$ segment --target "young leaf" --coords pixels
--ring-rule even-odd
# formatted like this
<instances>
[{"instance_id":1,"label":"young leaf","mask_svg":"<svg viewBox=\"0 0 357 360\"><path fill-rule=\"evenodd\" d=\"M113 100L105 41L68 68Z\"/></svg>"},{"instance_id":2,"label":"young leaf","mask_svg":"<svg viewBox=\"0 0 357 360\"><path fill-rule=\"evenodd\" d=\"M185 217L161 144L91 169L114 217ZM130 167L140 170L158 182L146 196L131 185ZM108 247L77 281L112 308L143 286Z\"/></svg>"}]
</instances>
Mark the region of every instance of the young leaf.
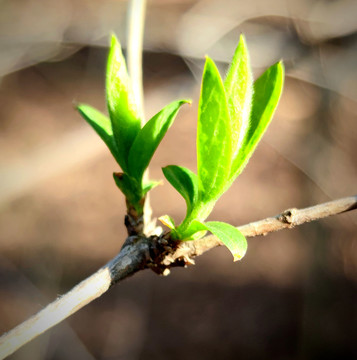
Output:
<instances>
[{"instance_id":1,"label":"young leaf","mask_svg":"<svg viewBox=\"0 0 357 360\"><path fill-rule=\"evenodd\" d=\"M247 243L246 239L242 233L235 227L227 223L214 221L215 222L207 222L202 225L209 231L213 234L220 240L222 241L225 246L229 249L233 256L235 261L239 260L243 258L247 250Z\"/></svg>"},{"instance_id":2,"label":"young leaf","mask_svg":"<svg viewBox=\"0 0 357 360\"><path fill-rule=\"evenodd\" d=\"M279 101L282 91L284 79L284 68L282 62L279 62L268 69L254 82L254 92L249 126L242 146L238 154L234 160L230 176L232 182L240 173L241 173L264 133L272 118Z\"/></svg>"},{"instance_id":3,"label":"young leaf","mask_svg":"<svg viewBox=\"0 0 357 360\"><path fill-rule=\"evenodd\" d=\"M147 194L147 192L151 190L157 186L163 183L161 182L163 181L149 181L143 185L143 196Z\"/></svg>"},{"instance_id":4,"label":"young leaf","mask_svg":"<svg viewBox=\"0 0 357 360\"><path fill-rule=\"evenodd\" d=\"M242 34L234 55L224 83L226 94L230 118L230 123L232 130L232 137L233 157L236 156L244 138L249 125L249 120L253 88L253 78L250 66L248 50L246 46L245 39Z\"/></svg>"},{"instance_id":5,"label":"young leaf","mask_svg":"<svg viewBox=\"0 0 357 360\"><path fill-rule=\"evenodd\" d=\"M116 160L119 164L120 157L115 142L113 138L113 134L111 124L109 118L94 108L88 105L84 104L77 105L77 109L84 119L88 122L101 138L107 146Z\"/></svg>"},{"instance_id":6,"label":"young leaf","mask_svg":"<svg viewBox=\"0 0 357 360\"><path fill-rule=\"evenodd\" d=\"M129 172L131 176L135 177L137 181L141 181L142 176L159 144L167 131L172 124L179 109L184 103L190 102L186 100L176 101L168 105L146 123L145 126L141 129L131 147L128 159Z\"/></svg>"},{"instance_id":7,"label":"young leaf","mask_svg":"<svg viewBox=\"0 0 357 360\"><path fill-rule=\"evenodd\" d=\"M159 221L170 229L173 230L175 229L175 223L173 219L168 215L164 215L158 218Z\"/></svg>"},{"instance_id":8,"label":"young leaf","mask_svg":"<svg viewBox=\"0 0 357 360\"><path fill-rule=\"evenodd\" d=\"M185 199L187 207L187 212L186 217L188 216L197 200L198 192L198 184L197 175L193 173L193 172L186 168L174 165L171 165L166 167L162 168L163 173L166 178L171 184L182 196Z\"/></svg>"},{"instance_id":9,"label":"young leaf","mask_svg":"<svg viewBox=\"0 0 357 360\"><path fill-rule=\"evenodd\" d=\"M226 180L230 173L232 153L232 133L230 125L230 121L224 87L217 68L212 60L207 57L204 69L202 83L198 114L197 147L197 164L200 194L200 199L204 202L210 201L219 197L225 184Z\"/></svg>"},{"instance_id":10,"label":"young leaf","mask_svg":"<svg viewBox=\"0 0 357 360\"><path fill-rule=\"evenodd\" d=\"M107 103L113 131L120 158L120 164L125 173L127 170L127 161L130 148L141 127L139 114L130 82L120 44L113 34L111 42L111 46L108 58L107 68L106 87Z\"/></svg>"}]
</instances>

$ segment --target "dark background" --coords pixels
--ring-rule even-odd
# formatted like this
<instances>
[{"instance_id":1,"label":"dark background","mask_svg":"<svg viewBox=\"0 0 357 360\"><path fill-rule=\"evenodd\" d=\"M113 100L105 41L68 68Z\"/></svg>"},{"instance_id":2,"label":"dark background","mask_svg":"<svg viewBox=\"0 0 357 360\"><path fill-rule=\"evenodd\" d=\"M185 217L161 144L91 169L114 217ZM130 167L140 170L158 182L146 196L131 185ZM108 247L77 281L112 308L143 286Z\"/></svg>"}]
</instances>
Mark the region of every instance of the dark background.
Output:
<instances>
[{"instance_id":1,"label":"dark background","mask_svg":"<svg viewBox=\"0 0 357 360\"><path fill-rule=\"evenodd\" d=\"M125 48L127 2L114 0L10 1L2 0L0 6L0 333L9 330L96 270L118 252L125 238L123 196L116 188L111 175L118 167L101 141L73 109L73 101L86 102L105 111L104 78L109 33L114 30ZM204 55L208 54L220 64L223 75L242 31L246 36L255 76L279 59L283 59L287 73L284 92L275 118L245 171L218 203L210 218L238 225L277 214L290 207L303 207L356 193L357 158L356 153L357 125L357 62L357 1L265 0L158 1L148 1L145 35L144 74L146 116L150 117L171 100L192 97L194 105L183 108L153 159L150 177L162 180L161 167L173 163L195 169L195 130L199 89ZM226 249L215 249L196 260L198 265L185 269L176 269L166 278L144 270L116 287L9 358L17 359L355 359L357 355L357 214L349 213L263 237L249 239L248 255L237 264ZM179 221L185 214L184 202L165 180L164 185L152 191L151 200L155 217L168 213Z\"/></svg>"}]
</instances>

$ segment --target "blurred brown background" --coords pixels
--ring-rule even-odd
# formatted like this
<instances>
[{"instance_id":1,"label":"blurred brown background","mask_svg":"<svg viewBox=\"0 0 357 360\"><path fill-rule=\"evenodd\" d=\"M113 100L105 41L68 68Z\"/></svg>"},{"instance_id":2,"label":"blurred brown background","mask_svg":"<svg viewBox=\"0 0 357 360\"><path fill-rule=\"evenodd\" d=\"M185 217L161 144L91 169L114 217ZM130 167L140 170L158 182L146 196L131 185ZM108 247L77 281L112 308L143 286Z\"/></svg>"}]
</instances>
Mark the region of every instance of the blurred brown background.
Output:
<instances>
[{"instance_id":1,"label":"blurred brown background","mask_svg":"<svg viewBox=\"0 0 357 360\"><path fill-rule=\"evenodd\" d=\"M109 34L114 31L126 47L126 1L63 0L59 1L1 0L0 8L0 333L9 330L97 269L117 253L125 237L123 218L125 211L123 198L111 177L118 167L101 141L73 109L73 101L85 102L105 110L104 75ZM148 1L145 35L144 74L146 115L151 116L172 99L193 98L193 105L183 108L152 161L151 177L162 180L161 166L174 163L195 169L195 129L200 80L204 55L208 54L220 64L223 74L242 31L246 35L255 74L282 58L287 70L285 89L275 118L245 171L220 201L210 218L238 225L276 214L289 207L303 207L356 193L357 85L357 2L353 0L320 1L316 0L209 0ZM357 213L349 213L249 241L248 253L240 263L234 263L227 249L216 249L199 258L195 267L176 269L166 279L145 271L119 285L63 323L14 354L12 359L357 359ZM178 221L185 215L184 202L166 182L151 195L154 216L170 214Z\"/></svg>"}]
</instances>

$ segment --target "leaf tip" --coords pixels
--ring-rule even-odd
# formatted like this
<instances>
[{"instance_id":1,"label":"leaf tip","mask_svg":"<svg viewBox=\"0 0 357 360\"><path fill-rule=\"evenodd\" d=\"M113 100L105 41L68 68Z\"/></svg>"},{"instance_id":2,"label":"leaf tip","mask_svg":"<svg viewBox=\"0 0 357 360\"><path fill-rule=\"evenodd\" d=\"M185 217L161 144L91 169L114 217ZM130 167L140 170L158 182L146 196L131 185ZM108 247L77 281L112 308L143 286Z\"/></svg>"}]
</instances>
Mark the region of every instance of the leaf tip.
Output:
<instances>
[{"instance_id":1,"label":"leaf tip","mask_svg":"<svg viewBox=\"0 0 357 360\"><path fill-rule=\"evenodd\" d=\"M244 34L242 33L241 32L239 40L239 44L241 44L245 45L246 43L246 38Z\"/></svg>"},{"instance_id":2,"label":"leaf tip","mask_svg":"<svg viewBox=\"0 0 357 360\"><path fill-rule=\"evenodd\" d=\"M122 179L124 174L121 172L113 172L113 178L119 180L121 180Z\"/></svg>"},{"instance_id":3,"label":"leaf tip","mask_svg":"<svg viewBox=\"0 0 357 360\"><path fill-rule=\"evenodd\" d=\"M158 219L161 223L172 230L176 229L175 228L175 224L173 219L168 215L162 215L164 216L160 216Z\"/></svg>"},{"instance_id":4,"label":"leaf tip","mask_svg":"<svg viewBox=\"0 0 357 360\"><path fill-rule=\"evenodd\" d=\"M75 102L73 100L72 104L75 110L77 110L80 114L80 115L86 119L87 117L86 110L88 110L89 106L87 104Z\"/></svg>"},{"instance_id":5,"label":"leaf tip","mask_svg":"<svg viewBox=\"0 0 357 360\"><path fill-rule=\"evenodd\" d=\"M284 75L285 71L285 67L282 59L280 60L271 66L268 70L271 69L275 69L275 70L283 75Z\"/></svg>"},{"instance_id":6,"label":"leaf tip","mask_svg":"<svg viewBox=\"0 0 357 360\"><path fill-rule=\"evenodd\" d=\"M81 106L83 105L83 104L76 102L78 101L73 100L72 103L73 108L79 111Z\"/></svg>"},{"instance_id":7,"label":"leaf tip","mask_svg":"<svg viewBox=\"0 0 357 360\"><path fill-rule=\"evenodd\" d=\"M214 61L211 57L207 55L206 57L206 61L207 60L212 63L214 63Z\"/></svg>"},{"instance_id":8,"label":"leaf tip","mask_svg":"<svg viewBox=\"0 0 357 360\"><path fill-rule=\"evenodd\" d=\"M205 66L211 65L209 66L215 65L214 60L210 57L207 55L205 57Z\"/></svg>"},{"instance_id":9,"label":"leaf tip","mask_svg":"<svg viewBox=\"0 0 357 360\"><path fill-rule=\"evenodd\" d=\"M245 256L246 252L246 251L242 252L236 252L232 253L233 257L233 261L235 262L239 261Z\"/></svg>"},{"instance_id":10,"label":"leaf tip","mask_svg":"<svg viewBox=\"0 0 357 360\"><path fill-rule=\"evenodd\" d=\"M114 32L111 33L110 47L113 48L116 44L120 43L119 42Z\"/></svg>"},{"instance_id":11,"label":"leaf tip","mask_svg":"<svg viewBox=\"0 0 357 360\"><path fill-rule=\"evenodd\" d=\"M281 71L283 75L285 72L285 68L282 58L278 63L279 68Z\"/></svg>"}]
</instances>

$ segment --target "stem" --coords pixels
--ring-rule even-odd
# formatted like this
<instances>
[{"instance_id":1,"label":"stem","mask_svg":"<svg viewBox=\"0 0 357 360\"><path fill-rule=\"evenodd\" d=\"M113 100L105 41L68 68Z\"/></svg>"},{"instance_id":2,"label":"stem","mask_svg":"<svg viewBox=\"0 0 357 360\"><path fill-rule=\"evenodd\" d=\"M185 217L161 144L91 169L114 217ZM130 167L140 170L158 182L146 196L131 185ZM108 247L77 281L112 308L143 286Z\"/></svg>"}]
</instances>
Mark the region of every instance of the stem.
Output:
<instances>
[{"instance_id":1,"label":"stem","mask_svg":"<svg viewBox=\"0 0 357 360\"><path fill-rule=\"evenodd\" d=\"M135 98L142 120L142 126L145 122L144 118L143 95L143 87L142 64L142 55L144 31L145 16L146 0L132 0L129 2L128 15L128 55L127 53L128 61L128 70L132 83L133 90Z\"/></svg>"},{"instance_id":2,"label":"stem","mask_svg":"<svg viewBox=\"0 0 357 360\"><path fill-rule=\"evenodd\" d=\"M131 78L135 99L141 116L142 126L144 126L146 122L144 114L143 87L142 62L143 45L144 31L146 0L132 0L129 2L128 15L128 71ZM144 200L143 209L144 214L143 217L143 232L149 234L154 230L155 226L152 222L152 207L151 209L149 194L147 194ZM148 181L149 177L149 173L147 169L144 174L143 181L144 182Z\"/></svg>"},{"instance_id":3,"label":"stem","mask_svg":"<svg viewBox=\"0 0 357 360\"><path fill-rule=\"evenodd\" d=\"M357 209L357 195L339 199L302 209L298 209L294 208L286 210L278 215L237 227L245 237L265 236L269 233L285 229L291 229L302 224ZM165 261L165 265L169 266L175 262L179 257L183 257L187 258L199 256L215 247L223 245L213 234L194 241L187 241L183 242L179 249Z\"/></svg>"},{"instance_id":4,"label":"stem","mask_svg":"<svg viewBox=\"0 0 357 360\"><path fill-rule=\"evenodd\" d=\"M198 201L199 205L195 206L189 214L175 230L181 240L189 239L194 234L190 228L193 222L197 220L201 222L205 221L212 211L217 200L213 200L212 202L206 203Z\"/></svg>"},{"instance_id":5,"label":"stem","mask_svg":"<svg viewBox=\"0 0 357 360\"><path fill-rule=\"evenodd\" d=\"M111 286L141 270L147 268L149 263L155 264L155 259L150 259L151 250L153 246L153 239L142 237L129 237L118 255L95 273L79 284L66 294L59 298L32 317L4 335L0 339L0 359L3 359L34 338L63 320L106 292ZM357 209L357 195L302 209L289 209L278 215L238 227L241 232L247 237L262 235L284 229L290 229L301 224L330 216ZM168 268L193 262L191 258L198 256L209 250L222 244L215 236L211 235L198 240L182 242L169 253L167 245L164 249L166 255L158 254L161 260L159 266Z\"/></svg>"}]
</instances>

